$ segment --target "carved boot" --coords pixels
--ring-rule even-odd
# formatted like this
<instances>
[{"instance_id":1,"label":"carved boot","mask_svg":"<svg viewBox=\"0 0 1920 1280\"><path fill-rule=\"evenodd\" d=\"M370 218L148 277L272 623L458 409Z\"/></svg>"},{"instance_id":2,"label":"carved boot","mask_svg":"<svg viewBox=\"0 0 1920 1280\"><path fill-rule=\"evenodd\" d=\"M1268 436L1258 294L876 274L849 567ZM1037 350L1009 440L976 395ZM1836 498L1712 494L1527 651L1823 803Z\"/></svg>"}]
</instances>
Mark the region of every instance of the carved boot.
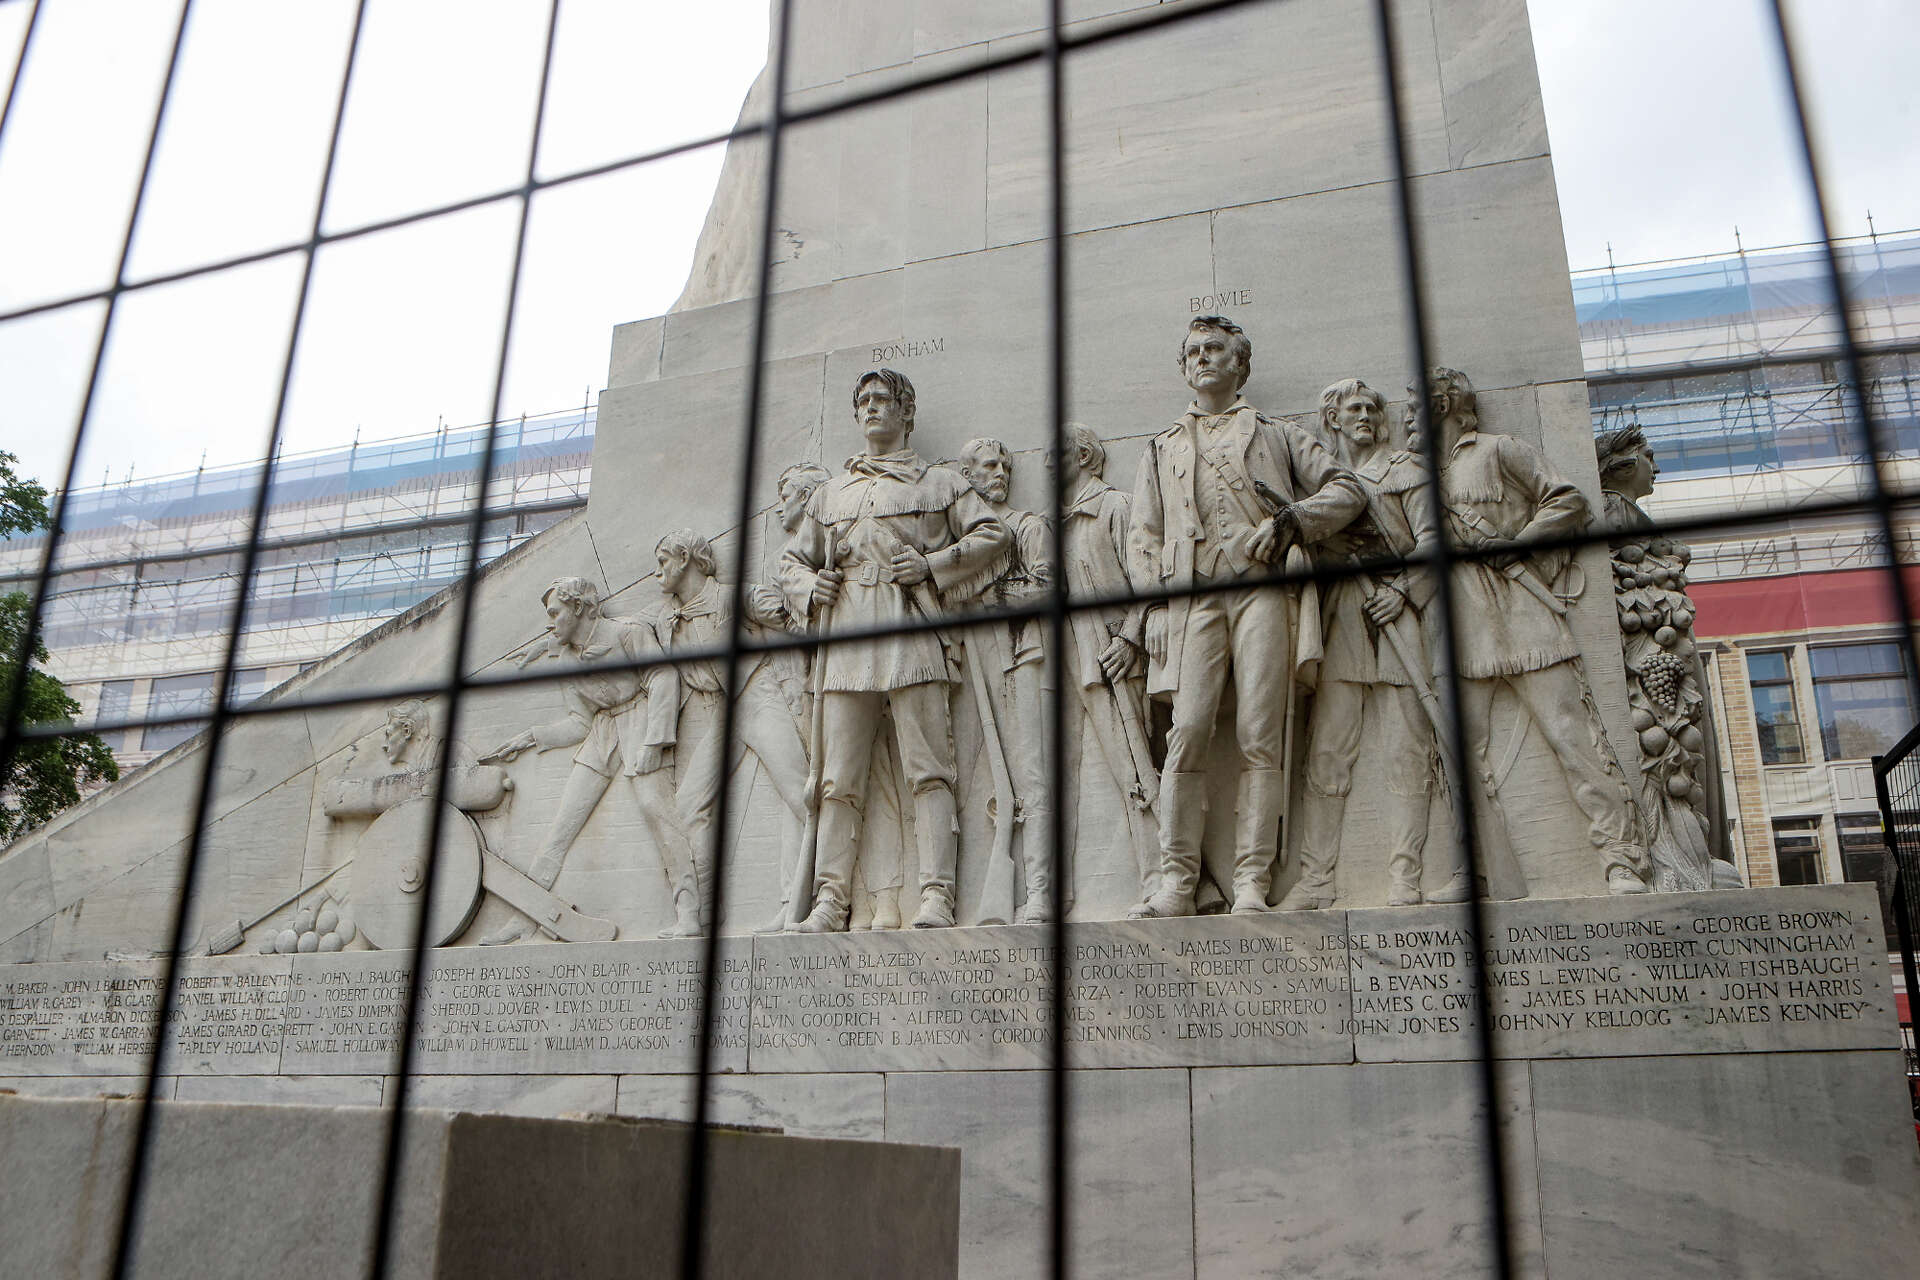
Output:
<instances>
[{"instance_id":1,"label":"carved boot","mask_svg":"<svg viewBox=\"0 0 1920 1280\"><path fill-rule=\"evenodd\" d=\"M951 927L955 922L953 897L951 887L932 883L923 889L920 907L912 922L912 927L918 929Z\"/></svg>"},{"instance_id":2,"label":"carved boot","mask_svg":"<svg viewBox=\"0 0 1920 1280\"><path fill-rule=\"evenodd\" d=\"M1608 894L1617 895L1645 894L1651 892L1649 885L1639 874L1626 866L1616 865L1609 869L1607 877Z\"/></svg>"},{"instance_id":3,"label":"carved boot","mask_svg":"<svg viewBox=\"0 0 1920 1280\"><path fill-rule=\"evenodd\" d=\"M532 936L534 929L530 922L523 919L517 919L482 937L477 944L481 946L490 946L511 945Z\"/></svg>"},{"instance_id":4,"label":"carved boot","mask_svg":"<svg viewBox=\"0 0 1920 1280\"><path fill-rule=\"evenodd\" d=\"M528 877L544 889L551 890L562 868L564 854L557 854L543 850L534 859L528 871Z\"/></svg>"},{"instance_id":5,"label":"carved boot","mask_svg":"<svg viewBox=\"0 0 1920 1280\"><path fill-rule=\"evenodd\" d=\"M1398 789L1390 783L1388 788L1387 831L1389 849L1387 906L1417 905L1422 901L1422 883L1429 811L1429 791L1424 787L1409 792ZM1464 898L1444 898L1441 894L1458 891L1455 881L1460 881L1470 892L1470 885L1457 868L1452 878L1429 901L1464 901Z\"/></svg>"},{"instance_id":6,"label":"carved boot","mask_svg":"<svg viewBox=\"0 0 1920 1280\"><path fill-rule=\"evenodd\" d=\"M1235 893L1232 913L1243 914L1267 911L1273 871L1276 860L1279 822L1285 803L1284 777L1278 770L1246 770L1239 781L1234 870Z\"/></svg>"},{"instance_id":7,"label":"carved boot","mask_svg":"<svg viewBox=\"0 0 1920 1280\"><path fill-rule=\"evenodd\" d=\"M838 903L827 897L821 897L815 904L809 915L798 923L788 927L788 931L803 933L831 933L844 931L847 927L848 909L845 904Z\"/></svg>"},{"instance_id":8,"label":"carved boot","mask_svg":"<svg viewBox=\"0 0 1920 1280\"><path fill-rule=\"evenodd\" d=\"M1047 809L1041 808L1027 812L1022 839L1025 868L1026 896L1015 923L1028 924L1048 923L1054 920L1053 882L1049 844L1051 833L1051 814Z\"/></svg>"},{"instance_id":9,"label":"carved boot","mask_svg":"<svg viewBox=\"0 0 1920 1280\"><path fill-rule=\"evenodd\" d=\"M954 887L956 875L958 838L953 791L942 784L917 792L915 796L915 832L920 858L921 905L912 922L914 928L951 927L954 923Z\"/></svg>"},{"instance_id":10,"label":"carved boot","mask_svg":"<svg viewBox=\"0 0 1920 1280\"><path fill-rule=\"evenodd\" d=\"M899 929L903 923L899 908L897 887L875 891L873 910L867 928L877 931Z\"/></svg>"},{"instance_id":11,"label":"carved boot","mask_svg":"<svg viewBox=\"0 0 1920 1280\"><path fill-rule=\"evenodd\" d=\"M1318 790L1309 781L1302 806L1299 856L1301 867L1300 877L1275 908L1280 911L1323 909L1332 906L1335 900L1333 877L1340 844L1346 797Z\"/></svg>"},{"instance_id":12,"label":"carved boot","mask_svg":"<svg viewBox=\"0 0 1920 1280\"><path fill-rule=\"evenodd\" d=\"M689 938L702 936L699 903L699 895L697 889L690 887L683 887L676 892L674 898L675 922L661 930L658 936L665 938Z\"/></svg>"},{"instance_id":13,"label":"carved boot","mask_svg":"<svg viewBox=\"0 0 1920 1280\"><path fill-rule=\"evenodd\" d=\"M1445 865L1436 869L1447 873L1447 877L1441 885L1425 895L1425 901L1434 904L1455 904L1467 902L1474 896L1477 887L1473 869L1450 835L1442 845ZM1419 871L1415 870L1416 888L1418 883Z\"/></svg>"},{"instance_id":14,"label":"carved boot","mask_svg":"<svg viewBox=\"0 0 1920 1280\"><path fill-rule=\"evenodd\" d=\"M1159 811L1161 822L1162 864L1159 885L1147 900L1128 911L1129 918L1159 918L1194 915L1194 897L1201 861L1200 846L1206 819L1206 774L1194 772L1163 772Z\"/></svg>"}]
</instances>

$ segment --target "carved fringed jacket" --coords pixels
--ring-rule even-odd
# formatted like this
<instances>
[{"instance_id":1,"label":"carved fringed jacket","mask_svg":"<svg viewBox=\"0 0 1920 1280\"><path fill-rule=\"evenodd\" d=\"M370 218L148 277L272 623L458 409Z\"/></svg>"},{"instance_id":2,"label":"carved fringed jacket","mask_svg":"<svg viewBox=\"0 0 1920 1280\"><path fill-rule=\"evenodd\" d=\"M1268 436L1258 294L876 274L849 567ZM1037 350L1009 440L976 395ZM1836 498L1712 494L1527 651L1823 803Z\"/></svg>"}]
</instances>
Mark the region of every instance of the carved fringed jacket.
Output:
<instances>
[{"instance_id":1,"label":"carved fringed jacket","mask_svg":"<svg viewBox=\"0 0 1920 1280\"><path fill-rule=\"evenodd\" d=\"M828 632L906 624L941 616L943 595L962 601L978 594L980 577L1009 543L1011 533L961 477L946 468L930 467L910 448L888 454L854 456L843 474L821 484L809 499L801 522L780 558L779 579L792 615ZM885 691L950 678L940 639L932 631L827 646L815 664L815 688L824 691ZM932 580L910 586L893 581L890 560L904 548L916 549L928 559ZM845 574L839 597L825 618L815 617L811 596L820 571L831 566Z\"/></svg>"},{"instance_id":2,"label":"carved fringed jacket","mask_svg":"<svg viewBox=\"0 0 1920 1280\"><path fill-rule=\"evenodd\" d=\"M1540 448L1513 436L1465 431L1453 445L1442 477L1449 537L1459 546L1476 547L1489 543L1565 537L1586 531L1590 514L1588 503L1577 488L1551 471ZM1541 552L1502 569L1481 561L1457 565L1454 573L1456 616L1469 622L1456 631L1459 673L1467 679L1497 678L1545 668L1580 655L1566 619L1566 605L1554 595L1552 585L1568 561L1567 551Z\"/></svg>"}]
</instances>

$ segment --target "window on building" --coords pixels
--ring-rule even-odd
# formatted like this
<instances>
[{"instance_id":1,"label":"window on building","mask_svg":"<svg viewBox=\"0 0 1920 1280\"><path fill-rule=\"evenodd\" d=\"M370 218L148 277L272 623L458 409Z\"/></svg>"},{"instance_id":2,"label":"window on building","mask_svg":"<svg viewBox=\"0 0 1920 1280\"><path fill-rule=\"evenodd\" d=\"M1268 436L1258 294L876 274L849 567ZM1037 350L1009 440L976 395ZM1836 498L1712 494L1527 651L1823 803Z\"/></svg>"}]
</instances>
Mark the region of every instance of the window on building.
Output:
<instances>
[{"instance_id":1,"label":"window on building","mask_svg":"<svg viewBox=\"0 0 1920 1280\"><path fill-rule=\"evenodd\" d=\"M1825 751L1830 760L1865 759L1885 751L1914 726L1911 698L1897 643L1884 642L1812 648L1809 652L1817 708Z\"/></svg>"},{"instance_id":2,"label":"window on building","mask_svg":"<svg viewBox=\"0 0 1920 1280\"><path fill-rule=\"evenodd\" d=\"M1820 820L1816 817L1776 818L1773 823L1775 858L1779 883L1783 885L1804 885L1822 883L1821 862Z\"/></svg>"},{"instance_id":3,"label":"window on building","mask_svg":"<svg viewBox=\"0 0 1920 1280\"><path fill-rule=\"evenodd\" d=\"M182 716L202 716L212 709L217 673L206 672L184 676L157 678L153 681L148 713L151 718ZM192 737L202 725L190 720L182 723L149 725L143 732L140 748L144 751L164 751Z\"/></svg>"},{"instance_id":4,"label":"window on building","mask_svg":"<svg viewBox=\"0 0 1920 1280\"><path fill-rule=\"evenodd\" d=\"M130 712L134 680L118 680L103 683L95 717L96 723L112 723L126 720ZM102 735L109 749L120 750L127 731L117 730Z\"/></svg>"},{"instance_id":5,"label":"window on building","mask_svg":"<svg viewBox=\"0 0 1920 1280\"><path fill-rule=\"evenodd\" d=\"M1799 764L1804 762L1804 752L1793 689L1793 677L1790 652L1784 650L1749 652L1747 659L1749 681L1762 761L1766 764Z\"/></svg>"},{"instance_id":6,"label":"window on building","mask_svg":"<svg viewBox=\"0 0 1920 1280\"><path fill-rule=\"evenodd\" d=\"M1837 814L1836 823L1844 879L1849 882L1877 884L1880 894L1883 914L1892 906L1894 865L1892 856L1886 844L1881 816L1876 812Z\"/></svg>"}]
</instances>

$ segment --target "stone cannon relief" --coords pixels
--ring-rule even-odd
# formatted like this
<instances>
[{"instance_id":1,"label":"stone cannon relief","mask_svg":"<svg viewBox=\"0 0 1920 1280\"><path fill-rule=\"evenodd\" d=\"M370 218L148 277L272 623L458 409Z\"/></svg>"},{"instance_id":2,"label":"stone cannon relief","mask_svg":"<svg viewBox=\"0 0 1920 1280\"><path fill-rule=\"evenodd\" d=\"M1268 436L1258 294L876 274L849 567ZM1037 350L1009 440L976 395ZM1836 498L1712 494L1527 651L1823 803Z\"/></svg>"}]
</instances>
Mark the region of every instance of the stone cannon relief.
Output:
<instances>
[{"instance_id":1,"label":"stone cannon relief","mask_svg":"<svg viewBox=\"0 0 1920 1280\"><path fill-rule=\"evenodd\" d=\"M655 545L657 598L618 616L590 577L561 576L541 594L547 629L505 659L556 676L521 693L523 708L557 696L563 717L512 733L482 754L440 739L422 702L389 708L376 765L354 762L324 784L320 808L336 824L361 825L351 858L253 926L237 921L207 944L218 953L257 933L262 951L407 945L423 885L421 849L439 805L442 860L427 918L432 943L607 940L620 929L568 901L567 856L597 813L627 814L610 850L625 896L659 894L672 919L660 936L695 937L712 929L713 816L722 788L758 778L762 800L733 825L778 853L729 865L771 909L764 920L723 922L726 931L805 932L1097 919L1528 897L1535 842L1510 811L1515 759L1529 740L1557 783L1521 803L1556 805L1585 825L1594 890L1619 894L1737 884L1715 852L1714 773L1680 545L1638 534L1653 467L1642 437L1602 440L1600 454L1636 743L1631 783L1608 738L1568 613L1585 585L1571 553L1529 545L1588 529L1588 500L1526 440L1481 430L1479 400L1466 374L1436 367L1394 431L1385 398L1356 376L1333 382L1307 426L1246 403L1252 340L1225 316L1193 318L1175 354L1190 402L1168 428L1144 440L1130 492L1107 481L1108 444L1092 426L1069 424L1066 457L1026 464L1000 439L975 437L950 461L927 461L912 445L917 393L906 375L880 368L856 379L850 405L865 446L836 471L804 461L780 473L773 516L784 542L745 595L744 636L810 636L820 646L752 655L737 675L734 745L723 743L724 645L736 621L712 540L695 529L668 530ZM1456 761L1442 705L1434 571L1414 563L1444 538L1476 554L1451 569L1455 608L1473 623L1456 636L1468 760ZM1366 802L1386 861L1379 885L1342 865L1357 771L1390 765ZM497 819L528 761L569 748L573 755L555 800L509 824ZM1106 603L1069 615L1064 653L1049 653L1047 618L981 617L1046 601L1059 563L1069 597ZM1060 487L1064 529L1012 501L1015 468L1033 465ZM1473 786L1481 847L1470 865L1445 824L1454 786ZM1130 887L1130 906L1078 904L1073 887L1087 869ZM1436 511L1421 445L1438 432L1445 507ZM1047 700L1066 681L1066 740L1046 741ZM1272 573L1338 568L1326 582L1271 584ZM1069 836L1057 868L1047 846L1056 804ZM1053 751L1066 752L1067 795L1050 795ZM836 632L895 626L901 634L834 642ZM475 910L489 893L503 902L482 929ZM448 750L446 796L432 793ZM1105 836L1081 841L1091 816Z\"/></svg>"}]
</instances>

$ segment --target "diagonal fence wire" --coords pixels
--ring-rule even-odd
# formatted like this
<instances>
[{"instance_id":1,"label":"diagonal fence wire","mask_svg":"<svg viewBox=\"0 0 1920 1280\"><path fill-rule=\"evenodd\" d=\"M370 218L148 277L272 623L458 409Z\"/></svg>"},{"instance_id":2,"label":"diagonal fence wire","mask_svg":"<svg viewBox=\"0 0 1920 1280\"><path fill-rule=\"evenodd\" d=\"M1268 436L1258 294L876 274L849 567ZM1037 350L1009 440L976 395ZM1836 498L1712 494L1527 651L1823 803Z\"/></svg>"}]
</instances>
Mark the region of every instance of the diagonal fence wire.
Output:
<instances>
[{"instance_id":1,"label":"diagonal fence wire","mask_svg":"<svg viewBox=\"0 0 1920 1280\"><path fill-rule=\"evenodd\" d=\"M366 1272L370 1280L384 1280L394 1266L394 1240L399 1209L400 1178L415 1053L429 957L436 941L430 931L434 894L441 867L441 840L451 807L447 799L465 687L462 678L470 645L475 602L480 592L481 549L497 447L501 409L524 265L529 219L550 88L561 0L550 0L542 63L500 332L492 399L467 532L466 563L455 598L455 617L448 672L440 687L447 703L440 756L436 766L415 915L412 950L398 1035L392 1101L385 1106L387 1125L381 1157L373 1240ZM468 821L454 810L456 821Z\"/></svg>"},{"instance_id":2,"label":"diagonal fence wire","mask_svg":"<svg viewBox=\"0 0 1920 1280\"><path fill-rule=\"evenodd\" d=\"M248 591L259 556L260 537L271 495L272 466L264 466L254 493L247 546L241 558L241 588L234 601L194 803L193 819L168 933L154 1043L148 1058L145 1088L141 1091L117 1230L112 1273L120 1280L130 1276L136 1263L134 1244L149 1184L155 1123L154 1095L167 1064L169 1041L167 1030L177 1003L179 971L187 943L186 934L210 826L210 815L231 701L232 682L243 637ZM317 250L310 246L305 255L264 456L270 459L278 454L291 379L311 286ZM332 179L367 0L358 0L312 223L313 235L318 235ZM191 0L185 0L167 79L156 116L155 143L191 9ZM49 558L60 537L58 518L48 542ZM86 422L74 441L76 460Z\"/></svg>"}]
</instances>

